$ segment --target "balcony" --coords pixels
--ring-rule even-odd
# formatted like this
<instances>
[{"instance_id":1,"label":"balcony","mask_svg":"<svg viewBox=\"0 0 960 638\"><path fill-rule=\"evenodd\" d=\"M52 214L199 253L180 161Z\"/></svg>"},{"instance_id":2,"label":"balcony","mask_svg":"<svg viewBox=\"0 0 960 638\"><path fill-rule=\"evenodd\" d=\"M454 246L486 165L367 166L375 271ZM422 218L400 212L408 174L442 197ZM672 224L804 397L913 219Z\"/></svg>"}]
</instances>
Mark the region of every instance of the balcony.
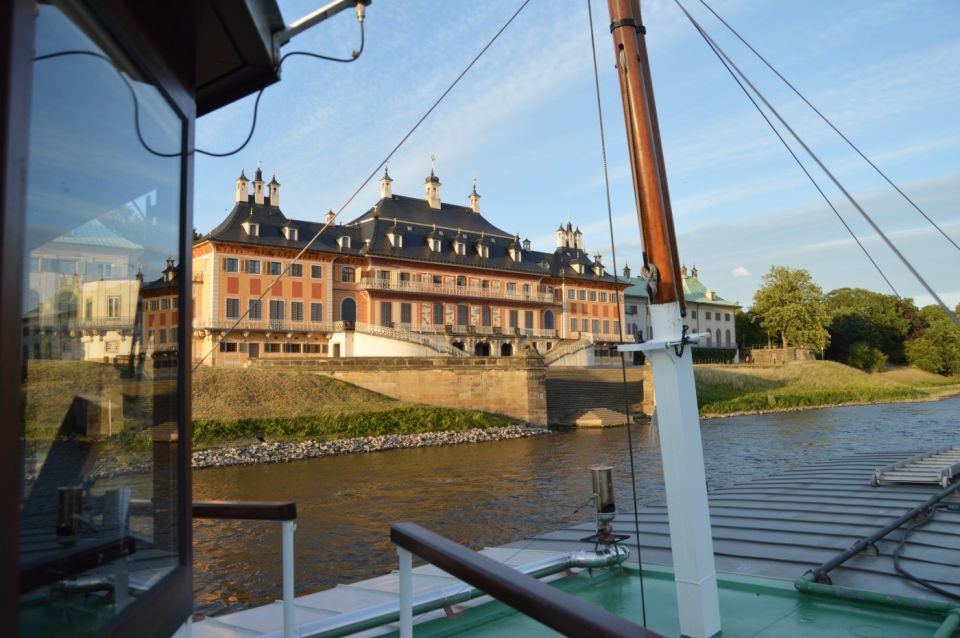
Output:
<instances>
[{"instance_id":1,"label":"balcony","mask_svg":"<svg viewBox=\"0 0 960 638\"><path fill-rule=\"evenodd\" d=\"M232 319L194 319L192 328L196 331L222 331L278 333L295 333L299 334L328 333L333 332L333 325L329 323L308 321L270 320L244 318L240 320Z\"/></svg>"},{"instance_id":2,"label":"balcony","mask_svg":"<svg viewBox=\"0 0 960 638\"><path fill-rule=\"evenodd\" d=\"M408 324L396 324L408 331L424 334L453 335L460 336L496 336L505 337L520 336L550 338L558 338L560 333L556 330L485 326L448 324L444 325L424 324L420 325Z\"/></svg>"},{"instance_id":3,"label":"balcony","mask_svg":"<svg viewBox=\"0 0 960 638\"><path fill-rule=\"evenodd\" d=\"M364 278L360 284L360 288L370 291L386 291L400 293L435 295L445 297L456 297L503 300L551 304L555 303L554 292L536 291L525 292L521 290L510 291L505 289L497 290L490 288L414 282L393 282L389 280L374 278Z\"/></svg>"}]
</instances>

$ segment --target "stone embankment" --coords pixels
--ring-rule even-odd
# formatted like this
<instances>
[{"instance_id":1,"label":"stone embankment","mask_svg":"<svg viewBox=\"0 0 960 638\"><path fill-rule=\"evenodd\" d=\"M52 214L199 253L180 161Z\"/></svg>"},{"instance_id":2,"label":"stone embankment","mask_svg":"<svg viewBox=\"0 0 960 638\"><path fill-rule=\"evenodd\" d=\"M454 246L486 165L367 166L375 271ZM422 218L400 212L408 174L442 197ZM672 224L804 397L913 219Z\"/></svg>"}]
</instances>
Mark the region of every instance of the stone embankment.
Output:
<instances>
[{"instance_id":1,"label":"stone embankment","mask_svg":"<svg viewBox=\"0 0 960 638\"><path fill-rule=\"evenodd\" d=\"M307 440L298 442L282 441L259 443L235 447L223 447L198 450L192 454L192 469L202 469L252 464L279 463L330 456L375 452L399 449L486 442L522 438L550 434L550 429L529 425L513 425L505 427L478 428L462 431L447 431L394 435L371 436L322 441ZM136 463L117 468L115 460L111 460L109 472L105 467L98 468L91 478L97 479L108 478L123 474L150 472L153 465L144 462Z\"/></svg>"}]
</instances>

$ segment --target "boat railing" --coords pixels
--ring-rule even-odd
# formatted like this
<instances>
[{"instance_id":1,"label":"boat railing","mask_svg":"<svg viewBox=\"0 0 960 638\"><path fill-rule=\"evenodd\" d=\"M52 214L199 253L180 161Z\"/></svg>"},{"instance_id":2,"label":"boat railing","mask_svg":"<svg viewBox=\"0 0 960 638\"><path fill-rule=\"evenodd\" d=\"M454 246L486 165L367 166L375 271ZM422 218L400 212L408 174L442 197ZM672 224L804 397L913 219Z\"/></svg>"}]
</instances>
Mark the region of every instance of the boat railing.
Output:
<instances>
[{"instance_id":1,"label":"boat railing","mask_svg":"<svg viewBox=\"0 0 960 638\"><path fill-rule=\"evenodd\" d=\"M598 636L654 638L659 635L625 619L482 555L413 523L399 523L391 526L391 541L397 545L400 562L400 638L412 638L413 597L412 555L416 555L453 576L517 610L521 613L567 636Z\"/></svg>"},{"instance_id":2,"label":"boat railing","mask_svg":"<svg viewBox=\"0 0 960 638\"><path fill-rule=\"evenodd\" d=\"M281 525L282 547L282 595L283 638L293 638L296 634L296 627L294 615L294 532L296 528L295 522L297 517L295 502L193 501L192 506L193 518L271 521L279 521Z\"/></svg>"}]
</instances>

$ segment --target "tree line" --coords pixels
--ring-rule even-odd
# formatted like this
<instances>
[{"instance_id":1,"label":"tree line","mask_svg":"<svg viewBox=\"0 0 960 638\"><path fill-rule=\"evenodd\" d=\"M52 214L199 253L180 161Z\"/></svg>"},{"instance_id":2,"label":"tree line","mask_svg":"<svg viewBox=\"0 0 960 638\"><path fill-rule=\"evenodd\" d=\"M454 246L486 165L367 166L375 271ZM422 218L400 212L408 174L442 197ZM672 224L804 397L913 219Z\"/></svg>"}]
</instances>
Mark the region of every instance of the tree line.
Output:
<instances>
[{"instance_id":1,"label":"tree line","mask_svg":"<svg viewBox=\"0 0 960 638\"><path fill-rule=\"evenodd\" d=\"M879 293L861 288L840 288L824 293L807 270L773 266L765 276L748 312L737 311L736 328L741 343L747 345L765 344L809 348L828 358L868 371L880 371L888 364L908 364L929 372L944 375L960 375L960 329L940 306L934 305L918 308L912 299ZM955 310L960 316L960 303Z\"/></svg>"}]
</instances>

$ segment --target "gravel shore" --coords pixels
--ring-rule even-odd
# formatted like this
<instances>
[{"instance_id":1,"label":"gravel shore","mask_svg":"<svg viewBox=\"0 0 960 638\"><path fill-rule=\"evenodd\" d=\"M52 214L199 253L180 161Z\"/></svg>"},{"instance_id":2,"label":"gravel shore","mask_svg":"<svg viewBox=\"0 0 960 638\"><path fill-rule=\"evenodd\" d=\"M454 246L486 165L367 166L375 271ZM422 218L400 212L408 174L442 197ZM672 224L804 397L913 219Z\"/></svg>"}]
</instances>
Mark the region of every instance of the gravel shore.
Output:
<instances>
[{"instance_id":1,"label":"gravel shore","mask_svg":"<svg viewBox=\"0 0 960 638\"><path fill-rule=\"evenodd\" d=\"M259 443L236 447L213 448L195 451L192 456L192 469L202 469L266 463L280 463L327 456L376 452L399 449L486 442L529 437L550 434L550 429L529 425L515 425L506 427L495 427L462 431L447 431L397 435L370 436L324 441L309 440L298 442L283 441ZM103 465L95 470L91 478L98 479L115 477L119 475L149 472L153 467L145 461L117 467L117 460L112 459L108 467Z\"/></svg>"}]
</instances>

